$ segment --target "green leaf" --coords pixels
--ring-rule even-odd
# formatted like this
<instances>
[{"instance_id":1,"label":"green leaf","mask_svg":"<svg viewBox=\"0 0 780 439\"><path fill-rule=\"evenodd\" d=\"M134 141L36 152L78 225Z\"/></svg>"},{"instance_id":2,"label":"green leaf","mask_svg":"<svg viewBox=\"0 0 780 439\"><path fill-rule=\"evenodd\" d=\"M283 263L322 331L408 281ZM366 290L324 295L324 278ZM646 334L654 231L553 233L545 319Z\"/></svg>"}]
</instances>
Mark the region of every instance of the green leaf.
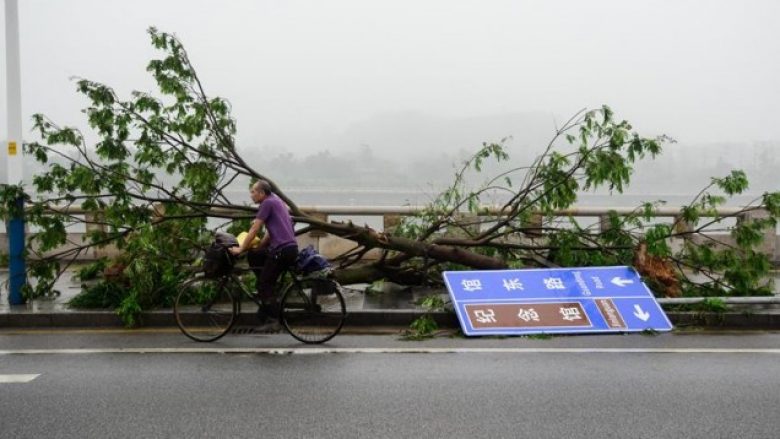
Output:
<instances>
[{"instance_id":1,"label":"green leaf","mask_svg":"<svg viewBox=\"0 0 780 439\"><path fill-rule=\"evenodd\" d=\"M762 197L763 202L762 203L764 207L768 210L773 217L780 217L780 192L775 192L771 193L764 193Z\"/></svg>"},{"instance_id":2,"label":"green leaf","mask_svg":"<svg viewBox=\"0 0 780 439\"><path fill-rule=\"evenodd\" d=\"M748 188L749 184L745 172L740 170L732 170L729 176L714 180L718 187L722 189L726 194L732 196L736 194L740 194Z\"/></svg>"},{"instance_id":3,"label":"green leaf","mask_svg":"<svg viewBox=\"0 0 780 439\"><path fill-rule=\"evenodd\" d=\"M671 230L668 224L659 224L648 229L645 235L645 239L647 243L647 248L648 254L661 257L668 256L672 253L667 241L671 234Z\"/></svg>"},{"instance_id":4,"label":"green leaf","mask_svg":"<svg viewBox=\"0 0 780 439\"><path fill-rule=\"evenodd\" d=\"M698 222L700 218L700 213L699 209L693 206L684 206L682 209L682 217L685 222L694 227Z\"/></svg>"}]
</instances>

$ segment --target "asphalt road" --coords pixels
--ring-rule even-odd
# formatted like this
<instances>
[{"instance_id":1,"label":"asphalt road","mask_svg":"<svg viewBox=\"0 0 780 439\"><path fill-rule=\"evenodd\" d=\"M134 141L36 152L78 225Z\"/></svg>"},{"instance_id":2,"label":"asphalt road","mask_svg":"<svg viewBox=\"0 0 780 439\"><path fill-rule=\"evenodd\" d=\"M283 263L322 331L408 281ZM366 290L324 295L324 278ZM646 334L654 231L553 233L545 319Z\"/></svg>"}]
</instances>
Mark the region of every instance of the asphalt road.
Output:
<instances>
[{"instance_id":1,"label":"asphalt road","mask_svg":"<svg viewBox=\"0 0 780 439\"><path fill-rule=\"evenodd\" d=\"M780 399L780 333L704 333L620 336L486 339L481 340L441 338L424 342L402 342L394 336L341 336L323 350L311 349L290 341L289 336L233 336L213 345L195 344L174 333L107 331L31 332L0 332L0 434L3 438L32 437L84 438L89 437L385 437L682 438L780 438L778 410Z\"/></svg>"}]
</instances>

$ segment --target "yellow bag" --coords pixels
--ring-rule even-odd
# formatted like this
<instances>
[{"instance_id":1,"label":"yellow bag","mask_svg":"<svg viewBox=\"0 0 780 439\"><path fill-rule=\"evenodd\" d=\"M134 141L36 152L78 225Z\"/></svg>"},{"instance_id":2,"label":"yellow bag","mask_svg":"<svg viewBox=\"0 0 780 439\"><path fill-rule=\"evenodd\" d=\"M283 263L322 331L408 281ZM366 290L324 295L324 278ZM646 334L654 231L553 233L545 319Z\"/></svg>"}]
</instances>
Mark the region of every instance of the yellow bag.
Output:
<instances>
[{"instance_id":1,"label":"yellow bag","mask_svg":"<svg viewBox=\"0 0 780 439\"><path fill-rule=\"evenodd\" d=\"M236 238L240 246L243 246L244 241L245 241L248 234L247 232L241 232ZM256 236L252 241L249 247L247 248L258 248L261 243L261 239Z\"/></svg>"}]
</instances>

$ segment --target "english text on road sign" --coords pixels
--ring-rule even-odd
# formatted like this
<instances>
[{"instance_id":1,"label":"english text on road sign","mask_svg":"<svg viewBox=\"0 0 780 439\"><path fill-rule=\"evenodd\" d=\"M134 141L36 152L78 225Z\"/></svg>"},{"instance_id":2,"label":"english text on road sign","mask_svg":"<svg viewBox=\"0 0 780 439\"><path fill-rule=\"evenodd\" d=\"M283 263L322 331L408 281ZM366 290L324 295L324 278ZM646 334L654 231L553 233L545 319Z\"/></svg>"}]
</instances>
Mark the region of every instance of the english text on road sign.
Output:
<instances>
[{"instance_id":1,"label":"english text on road sign","mask_svg":"<svg viewBox=\"0 0 780 439\"><path fill-rule=\"evenodd\" d=\"M625 266L581 268L444 272L444 279L465 335L480 335L503 334L629 332L649 330L670 331L672 325L650 291L633 268Z\"/></svg>"}]
</instances>

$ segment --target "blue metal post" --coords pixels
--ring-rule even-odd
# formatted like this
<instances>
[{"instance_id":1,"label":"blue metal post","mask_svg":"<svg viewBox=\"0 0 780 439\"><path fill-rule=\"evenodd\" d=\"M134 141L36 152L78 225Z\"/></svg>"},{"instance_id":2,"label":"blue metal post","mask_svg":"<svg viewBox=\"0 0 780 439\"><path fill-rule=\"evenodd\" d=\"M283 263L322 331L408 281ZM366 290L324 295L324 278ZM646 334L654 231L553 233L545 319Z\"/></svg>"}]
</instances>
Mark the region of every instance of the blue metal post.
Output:
<instances>
[{"instance_id":1,"label":"blue metal post","mask_svg":"<svg viewBox=\"0 0 780 439\"><path fill-rule=\"evenodd\" d=\"M25 302L22 292L22 287L27 283L26 276L26 269L24 256L25 240L25 224L23 216L23 199L17 199L17 206L21 214L10 219L7 224L7 233L9 241L9 293L8 300L10 305L19 305Z\"/></svg>"}]
</instances>

